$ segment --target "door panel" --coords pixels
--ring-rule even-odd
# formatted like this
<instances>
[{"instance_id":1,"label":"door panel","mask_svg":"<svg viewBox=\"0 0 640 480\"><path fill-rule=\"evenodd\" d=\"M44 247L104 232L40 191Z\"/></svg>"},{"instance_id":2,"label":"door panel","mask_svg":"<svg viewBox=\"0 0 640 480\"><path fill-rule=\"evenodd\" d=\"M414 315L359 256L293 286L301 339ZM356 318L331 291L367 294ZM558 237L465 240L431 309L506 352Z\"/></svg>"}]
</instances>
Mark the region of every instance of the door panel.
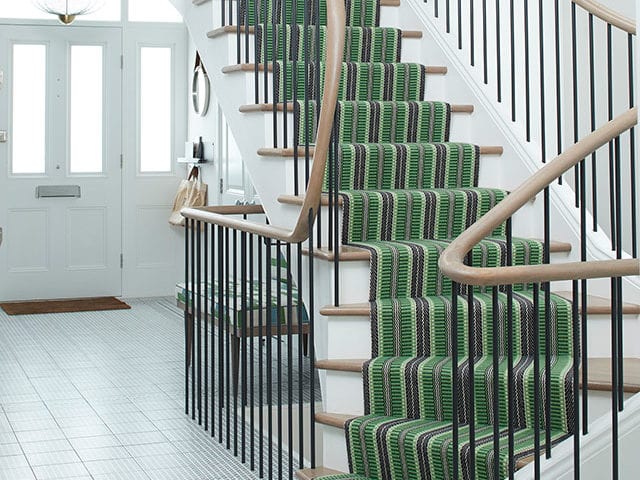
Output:
<instances>
[{"instance_id":1,"label":"door panel","mask_svg":"<svg viewBox=\"0 0 640 480\"><path fill-rule=\"evenodd\" d=\"M9 142L0 146L0 227L4 227L4 245L0 246L0 300L11 300L112 295L120 295L122 290L120 262L121 245L121 176L120 163L121 141L121 30L117 28L85 27L3 26L0 36L0 67L5 73L6 83L0 94L0 128L9 130ZM13 57L29 49L21 45L43 46L46 52L44 70L46 82L44 105L14 104L14 99L20 99L19 71L13 72L13 66L21 66ZM19 130L16 137L12 136L13 124L25 116L24 110L44 108L45 152L44 164L31 168L21 155L29 155L29 137ZM79 185L81 198L35 198L36 187L48 185ZM40 65L32 69L39 73ZM36 124L34 132L40 131Z\"/></svg>"}]
</instances>

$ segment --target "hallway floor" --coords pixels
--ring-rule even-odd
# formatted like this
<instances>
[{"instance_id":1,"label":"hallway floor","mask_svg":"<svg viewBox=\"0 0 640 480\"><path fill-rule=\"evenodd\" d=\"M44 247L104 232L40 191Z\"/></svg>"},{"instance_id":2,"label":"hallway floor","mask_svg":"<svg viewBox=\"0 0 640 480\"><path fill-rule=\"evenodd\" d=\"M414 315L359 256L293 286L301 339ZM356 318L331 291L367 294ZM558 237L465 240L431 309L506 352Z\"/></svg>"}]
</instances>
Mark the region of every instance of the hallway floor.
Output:
<instances>
[{"instance_id":1,"label":"hallway floor","mask_svg":"<svg viewBox=\"0 0 640 480\"><path fill-rule=\"evenodd\" d=\"M0 309L0 480L18 480L79 479L112 480L250 479L257 478L184 414L183 314L174 306L172 298L128 300L132 310L9 317Z\"/></svg>"}]
</instances>

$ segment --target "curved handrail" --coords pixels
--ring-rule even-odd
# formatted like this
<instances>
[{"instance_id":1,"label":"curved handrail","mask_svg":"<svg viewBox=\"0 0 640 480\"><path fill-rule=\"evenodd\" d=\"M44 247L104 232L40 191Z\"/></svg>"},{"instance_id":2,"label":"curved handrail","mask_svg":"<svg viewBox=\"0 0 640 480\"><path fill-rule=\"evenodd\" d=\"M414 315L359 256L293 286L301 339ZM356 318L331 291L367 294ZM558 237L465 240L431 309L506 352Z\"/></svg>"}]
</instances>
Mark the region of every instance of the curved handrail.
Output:
<instances>
[{"instance_id":1,"label":"curved handrail","mask_svg":"<svg viewBox=\"0 0 640 480\"><path fill-rule=\"evenodd\" d=\"M327 47L325 74L325 82L313 158L313 164L308 183L304 202L295 226L293 230L230 217L220 214L195 208L186 208L181 210L181 214L188 218L215 224L245 232L255 234L290 243L302 242L308 238L309 227L315 220L320 202L333 123L337 102L345 40L346 22L345 4L344 0L327 0ZM313 214L309 215L310 210Z\"/></svg>"},{"instance_id":2,"label":"curved handrail","mask_svg":"<svg viewBox=\"0 0 640 480\"><path fill-rule=\"evenodd\" d=\"M636 22L633 20L593 0L572 0L574 3L593 15L610 24L630 34L636 35Z\"/></svg>"},{"instance_id":3,"label":"curved handrail","mask_svg":"<svg viewBox=\"0 0 640 480\"><path fill-rule=\"evenodd\" d=\"M479 220L453 241L440 257L439 264L440 270L451 279L462 284L486 286L506 285L524 283L541 283L550 281L618 277L640 275L640 259L607 260L553 264L499 267L472 267L464 264L464 259L472 248L513 215L522 207L562 175L596 150L614 139L637 124L637 108L632 108L587 136L564 152L537 172Z\"/></svg>"}]
</instances>

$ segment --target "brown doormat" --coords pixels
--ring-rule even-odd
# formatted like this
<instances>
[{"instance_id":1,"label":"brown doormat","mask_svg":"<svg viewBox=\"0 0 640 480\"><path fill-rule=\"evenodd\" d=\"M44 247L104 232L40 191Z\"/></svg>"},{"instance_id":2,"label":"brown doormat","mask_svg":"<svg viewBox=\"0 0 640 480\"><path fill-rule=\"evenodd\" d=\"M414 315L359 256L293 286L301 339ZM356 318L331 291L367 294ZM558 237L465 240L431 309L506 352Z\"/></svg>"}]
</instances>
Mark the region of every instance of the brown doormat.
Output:
<instances>
[{"instance_id":1,"label":"brown doormat","mask_svg":"<svg viewBox=\"0 0 640 480\"><path fill-rule=\"evenodd\" d=\"M130 306L114 297L101 297L97 298L90 298L59 300L29 301L0 303L0 307L9 315L24 315L35 314L58 313L80 312L89 311L115 310L130 309Z\"/></svg>"}]
</instances>

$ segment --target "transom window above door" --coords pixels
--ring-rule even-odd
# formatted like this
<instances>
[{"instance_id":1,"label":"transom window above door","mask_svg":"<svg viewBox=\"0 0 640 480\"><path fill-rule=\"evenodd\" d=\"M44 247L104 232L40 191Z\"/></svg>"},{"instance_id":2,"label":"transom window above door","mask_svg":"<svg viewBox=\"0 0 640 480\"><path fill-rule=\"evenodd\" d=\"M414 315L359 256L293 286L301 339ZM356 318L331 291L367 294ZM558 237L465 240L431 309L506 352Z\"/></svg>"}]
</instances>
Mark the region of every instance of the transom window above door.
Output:
<instances>
[{"instance_id":1,"label":"transom window above door","mask_svg":"<svg viewBox=\"0 0 640 480\"><path fill-rule=\"evenodd\" d=\"M126 20L132 22L160 22L181 23L183 19L168 0L105 0L103 5L96 12L78 17L77 21L95 21L118 22ZM0 18L15 19L24 19L47 20L54 19L51 15L40 10L29 0L1 0L0 5Z\"/></svg>"}]
</instances>

